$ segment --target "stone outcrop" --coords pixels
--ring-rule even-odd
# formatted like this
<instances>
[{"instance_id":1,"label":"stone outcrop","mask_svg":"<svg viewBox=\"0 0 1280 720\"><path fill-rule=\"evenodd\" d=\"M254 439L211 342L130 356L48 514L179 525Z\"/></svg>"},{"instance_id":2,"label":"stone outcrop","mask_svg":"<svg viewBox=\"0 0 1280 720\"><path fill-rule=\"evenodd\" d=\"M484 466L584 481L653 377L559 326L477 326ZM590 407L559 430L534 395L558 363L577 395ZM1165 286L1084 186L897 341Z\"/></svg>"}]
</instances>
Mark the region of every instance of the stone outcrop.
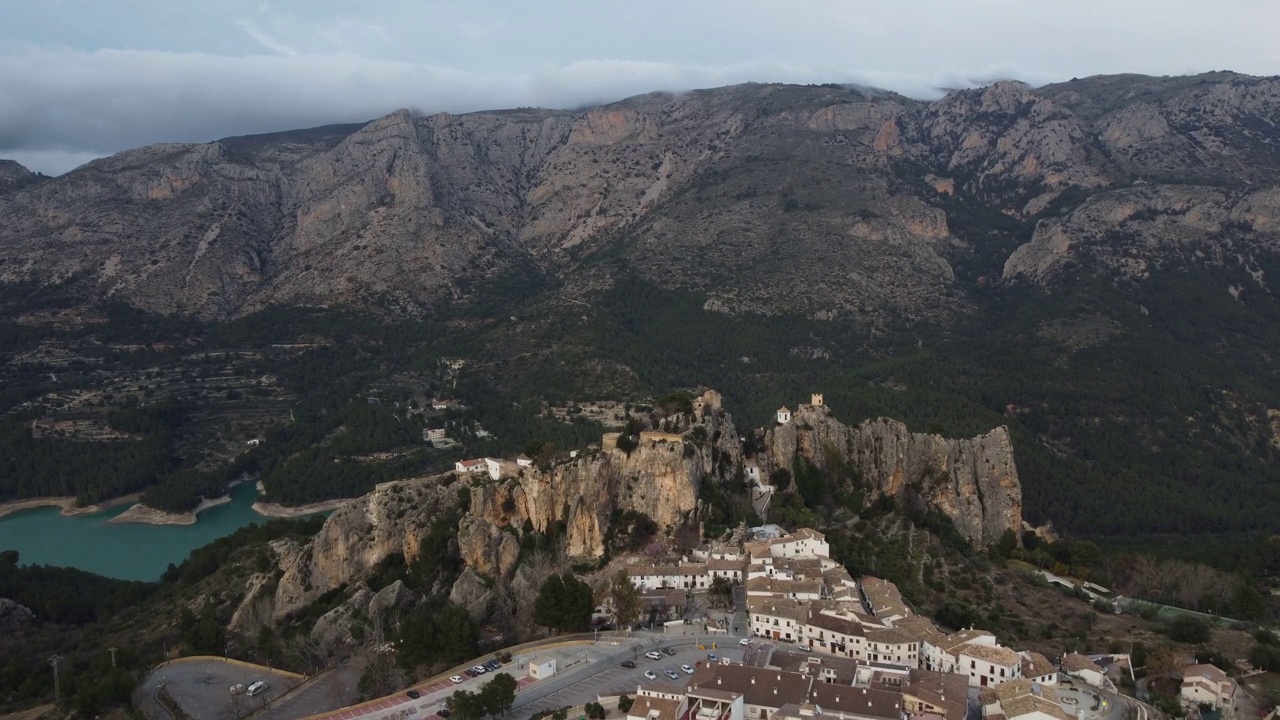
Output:
<instances>
[{"instance_id":1,"label":"stone outcrop","mask_svg":"<svg viewBox=\"0 0 1280 720\"><path fill-rule=\"evenodd\" d=\"M340 645L352 645L356 644L352 629L366 611L374 594L368 588L360 587L344 603L334 608L320 617L310 631L310 636L323 648L331 650Z\"/></svg>"},{"instance_id":2,"label":"stone outcrop","mask_svg":"<svg viewBox=\"0 0 1280 720\"><path fill-rule=\"evenodd\" d=\"M34 621L35 617L30 609L8 598L0 598L0 631L8 632L15 631L22 626Z\"/></svg>"},{"instance_id":3,"label":"stone outcrop","mask_svg":"<svg viewBox=\"0 0 1280 720\"><path fill-rule=\"evenodd\" d=\"M303 608L325 592L358 581L384 559L395 554L402 554L409 563L417 557L421 540L429 531L432 522L437 516L451 511L457 503L457 489L442 486L439 477L383 483L372 492L335 510L311 542L301 548L285 543L274 544L282 575L275 592L273 616L279 619Z\"/></svg>"},{"instance_id":4,"label":"stone outcrop","mask_svg":"<svg viewBox=\"0 0 1280 720\"><path fill-rule=\"evenodd\" d=\"M1025 280L1048 286L1067 269L1086 261L1109 276L1137 280L1145 279L1154 268L1171 262L1220 267L1241 262L1253 278L1252 286L1269 293L1280 290L1255 261L1255 255L1280 251L1280 188L1272 187L1254 190L1235 190L1189 186L1146 186L1098 193L1066 216L1040 221L1030 241L1017 248L1003 265L1005 280Z\"/></svg>"},{"instance_id":5,"label":"stone outcrop","mask_svg":"<svg viewBox=\"0 0 1280 720\"><path fill-rule=\"evenodd\" d=\"M564 536L566 554L571 558L592 559L602 556L611 513L631 511L642 513L652 519L664 534L697 520L699 484L705 476L726 476L741 463L741 448L730 416L718 411L705 411L700 418L682 416L689 425L678 428L681 440L642 441L630 453L617 449L596 452L549 468L525 467L516 478L499 483L489 483L473 486L470 511L459 530L459 545L463 559L476 570L495 578L507 579L514 567L519 548L518 535L526 528L545 534L557 529Z\"/></svg>"},{"instance_id":6,"label":"stone outcrop","mask_svg":"<svg viewBox=\"0 0 1280 720\"><path fill-rule=\"evenodd\" d=\"M494 593L484 581L471 567L466 567L458 577L450 591L449 601L466 609L478 623L482 621L488 614Z\"/></svg>"},{"instance_id":7,"label":"stone outcrop","mask_svg":"<svg viewBox=\"0 0 1280 720\"><path fill-rule=\"evenodd\" d=\"M975 546L983 547L997 541L1006 529L1020 532L1022 520L1021 488L1007 429L1001 427L973 439L949 439L934 435L910 432L902 422L881 418L850 427L836 420L826 406L801 405L789 423L773 427L765 433L766 452L758 459L765 479L776 469L792 470L797 455L819 470L827 469L833 453L857 471L871 501L882 495L898 497L910 490L951 519L959 532Z\"/></svg>"}]
</instances>

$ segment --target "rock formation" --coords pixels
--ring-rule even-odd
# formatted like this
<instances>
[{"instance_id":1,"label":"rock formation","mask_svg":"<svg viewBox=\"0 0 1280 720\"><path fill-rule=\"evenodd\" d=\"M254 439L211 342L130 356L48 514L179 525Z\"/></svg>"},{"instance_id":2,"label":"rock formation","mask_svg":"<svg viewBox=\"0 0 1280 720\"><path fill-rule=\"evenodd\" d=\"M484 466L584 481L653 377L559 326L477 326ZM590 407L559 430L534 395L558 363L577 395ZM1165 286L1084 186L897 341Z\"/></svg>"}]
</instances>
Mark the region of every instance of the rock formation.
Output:
<instances>
[{"instance_id":1,"label":"rock formation","mask_svg":"<svg viewBox=\"0 0 1280 720\"><path fill-rule=\"evenodd\" d=\"M997 541L1006 530L1020 531L1022 523L1021 489L1007 428L1000 427L973 439L949 439L934 435L909 432L903 423L885 418L866 421L853 428L837 421L826 406L801 405L790 422L770 428L765 434L765 452L758 459L764 479L777 469L791 471L798 456L820 470L826 470L834 455L856 470L866 490L868 503L883 495L898 497L910 490L951 519L960 533L977 547L984 547Z\"/></svg>"},{"instance_id":2,"label":"rock formation","mask_svg":"<svg viewBox=\"0 0 1280 720\"><path fill-rule=\"evenodd\" d=\"M687 523L695 522L700 482L710 476L724 477L741 463L741 446L730 416L710 406L698 416L681 416L689 425L665 436L642 434L638 445L629 452L614 447L547 468L523 467L518 476L503 482L473 486L470 512L460 525L459 543L462 556L469 566L491 577L508 579L520 552L518 536L527 528L544 534L556 529L564 537L566 554L572 558L593 560L604 554L605 538L613 512L635 511L652 519L663 533L672 533Z\"/></svg>"},{"instance_id":3,"label":"rock formation","mask_svg":"<svg viewBox=\"0 0 1280 720\"><path fill-rule=\"evenodd\" d=\"M529 110L416 117L402 110L364 125L342 125L189 145L156 145L97 160L58 178L39 178L12 162L0 162L0 283L34 281L88 302L111 298L157 312L227 319L273 304L344 304L415 316L550 275L564 280L570 299L585 301L612 284L611 268L579 261L604 252L626 258L626 267L660 286L708 294L707 308L721 312L853 317L873 328L890 322L954 321L972 306L953 269L990 240L985 223L972 224L974 205L1034 220L1062 198L1145 183L1258 190L1280 182L1280 80L1221 73L1182 78L1106 76L1035 88L1014 81L954 92L931 104L868 89L750 84L677 95L651 94L580 112ZM960 213L962 238L944 213Z\"/></svg>"},{"instance_id":4,"label":"rock formation","mask_svg":"<svg viewBox=\"0 0 1280 720\"><path fill-rule=\"evenodd\" d=\"M316 598L328 591L358 581L384 559L395 554L402 554L409 563L417 557L421 540L436 517L452 510L457 503L457 490L441 485L439 477L384 483L372 492L335 510L311 542L299 549L287 541L274 545L282 575L275 592L273 614L277 620L305 607Z\"/></svg>"},{"instance_id":5,"label":"rock formation","mask_svg":"<svg viewBox=\"0 0 1280 720\"><path fill-rule=\"evenodd\" d=\"M0 598L0 631L9 632L15 631L23 625L34 621L34 615L29 608L7 598Z\"/></svg>"}]
</instances>

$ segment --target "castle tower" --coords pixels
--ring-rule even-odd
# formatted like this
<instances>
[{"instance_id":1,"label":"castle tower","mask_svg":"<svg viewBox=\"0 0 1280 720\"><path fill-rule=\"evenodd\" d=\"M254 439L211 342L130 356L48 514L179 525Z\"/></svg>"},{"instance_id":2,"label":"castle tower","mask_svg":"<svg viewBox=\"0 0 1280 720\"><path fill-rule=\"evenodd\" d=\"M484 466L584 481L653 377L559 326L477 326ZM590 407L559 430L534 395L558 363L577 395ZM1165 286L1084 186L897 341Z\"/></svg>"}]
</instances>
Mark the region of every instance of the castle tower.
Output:
<instances>
[{"instance_id":1,"label":"castle tower","mask_svg":"<svg viewBox=\"0 0 1280 720\"><path fill-rule=\"evenodd\" d=\"M777 412L777 422L780 424L787 424L791 419L791 412L787 407L783 406Z\"/></svg>"},{"instance_id":2,"label":"castle tower","mask_svg":"<svg viewBox=\"0 0 1280 720\"><path fill-rule=\"evenodd\" d=\"M816 407L824 405L824 398L822 393L815 393L811 395L811 405Z\"/></svg>"}]
</instances>

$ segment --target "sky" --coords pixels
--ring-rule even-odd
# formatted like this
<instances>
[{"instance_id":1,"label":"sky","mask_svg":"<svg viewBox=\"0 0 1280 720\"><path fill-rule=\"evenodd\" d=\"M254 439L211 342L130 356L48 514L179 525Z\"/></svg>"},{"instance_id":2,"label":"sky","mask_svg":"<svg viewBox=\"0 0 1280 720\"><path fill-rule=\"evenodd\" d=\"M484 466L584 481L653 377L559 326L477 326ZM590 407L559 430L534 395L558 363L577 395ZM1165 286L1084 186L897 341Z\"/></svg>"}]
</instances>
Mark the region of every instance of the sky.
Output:
<instances>
[{"instance_id":1,"label":"sky","mask_svg":"<svg viewBox=\"0 0 1280 720\"><path fill-rule=\"evenodd\" d=\"M204 142L230 136L367 120L404 108L423 114L528 106L575 108L657 90L676 91L746 82L849 83L879 87L922 99L1000 79L1019 79L1035 85L1104 73L1135 72L1168 76L1223 69L1258 75L1280 75L1280 2L1269 0L667 0L0 0L0 156L54 176L96 157L156 142Z\"/></svg>"}]
</instances>

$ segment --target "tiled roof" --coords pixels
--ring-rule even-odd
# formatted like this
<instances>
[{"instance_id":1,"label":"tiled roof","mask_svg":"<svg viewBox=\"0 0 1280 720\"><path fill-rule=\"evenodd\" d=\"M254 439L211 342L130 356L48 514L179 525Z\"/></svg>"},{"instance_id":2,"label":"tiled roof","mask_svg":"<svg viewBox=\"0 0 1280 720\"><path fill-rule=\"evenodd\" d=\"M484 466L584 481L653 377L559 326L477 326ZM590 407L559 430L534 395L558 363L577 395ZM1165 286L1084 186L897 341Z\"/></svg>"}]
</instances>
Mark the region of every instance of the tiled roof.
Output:
<instances>
[{"instance_id":1,"label":"tiled roof","mask_svg":"<svg viewBox=\"0 0 1280 720\"><path fill-rule=\"evenodd\" d=\"M1062 669L1067 673L1088 670L1098 672L1102 672L1101 668L1086 656L1076 653L1069 653L1062 658Z\"/></svg>"},{"instance_id":2,"label":"tiled roof","mask_svg":"<svg viewBox=\"0 0 1280 720\"><path fill-rule=\"evenodd\" d=\"M1009 648L999 646L968 644L956 649L956 654L968 656L1007 667L1020 665L1021 660L1020 656Z\"/></svg>"},{"instance_id":3,"label":"tiled roof","mask_svg":"<svg viewBox=\"0 0 1280 720\"><path fill-rule=\"evenodd\" d=\"M883 629L875 629L867 631L867 641L884 644L905 644L917 641L913 637L899 629L887 628Z\"/></svg>"},{"instance_id":4,"label":"tiled roof","mask_svg":"<svg viewBox=\"0 0 1280 720\"><path fill-rule=\"evenodd\" d=\"M682 701L649 696L639 696L634 699L632 707L627 713L628 717L653 718L657 720L676 720Z\"/></svg>"},{"instance_id":5,"label":"tiled roof","mask_svg":"<svg viewBox=\"0 0 1280 720\"><path fill-rule=\"evenodd\" d=\"M746 704L776 708L788 703L805 702L813 679L798 673L738 665L712 664L698 669L689 683L690 687L704 688L741 693Z\"/></svg>"},{"instance_id":6,"label":"tiled roof","mask_svg":"<svg viewBox=\"0 0 1280 720\"><path fill-rule=\"evenodd\" d=\"M808 625L832 632L838 633L848 636L860 636L864 634L863 626L856 619L836 616L825 612L810 612L806 621Z\"/></svg>"},{"instance_id":7,"label":"tiled roof","mask_svg":"<svg viewBox=\"0 0 1280 720\"><path fill-rule=\"evenodd\" d=\"M824 712L832 710L867 717L897 720L901 717L902 699L901 693L877 688L862 688L823 682L815 682L809 690L809 702L822 708Z\"/></svg>"},{"instance_id":8,"label":"tiled roof","mask_svg":"<svg viewBox=\"0 0 1280 720\"><path fill-rule=\"evenodd\" d=\"M1043 655L1032 651L1023 651L1022 674L1024 678L1036 678L1052 674L1056 672L1055 666Z\"/></svg>"}]
</instances>

